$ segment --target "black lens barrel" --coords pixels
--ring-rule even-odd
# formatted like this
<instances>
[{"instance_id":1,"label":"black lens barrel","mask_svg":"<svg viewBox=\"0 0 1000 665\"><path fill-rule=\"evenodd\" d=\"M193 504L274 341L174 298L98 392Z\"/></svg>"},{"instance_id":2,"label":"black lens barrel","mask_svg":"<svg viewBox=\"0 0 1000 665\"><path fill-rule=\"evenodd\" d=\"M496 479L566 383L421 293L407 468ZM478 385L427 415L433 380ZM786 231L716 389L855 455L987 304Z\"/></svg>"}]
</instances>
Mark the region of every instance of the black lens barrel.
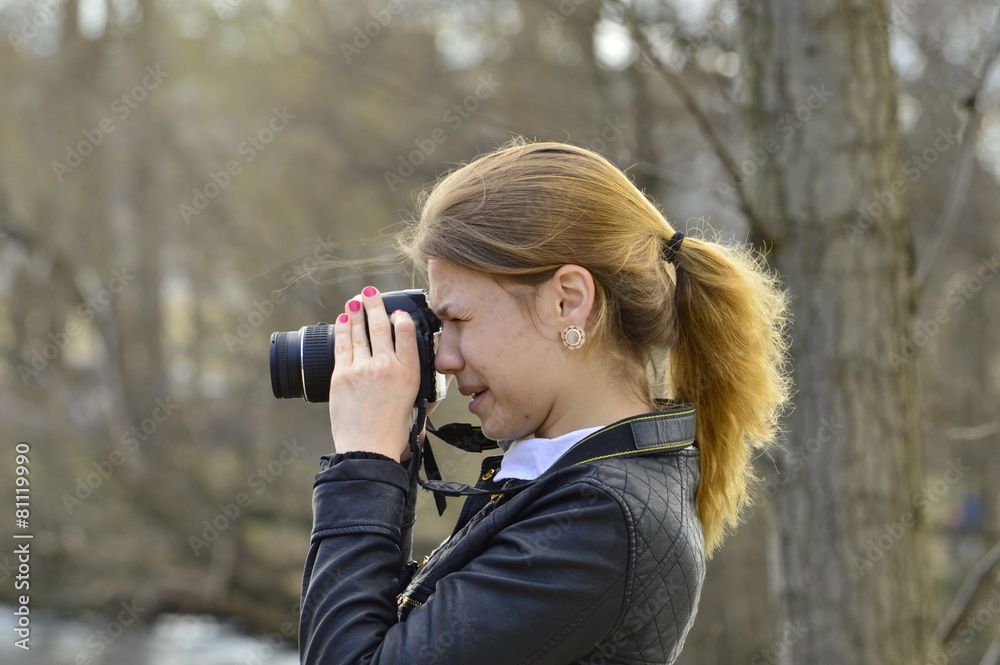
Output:
<instances>
[{"instance_id":1,"label":"black lens barrel","mask_svg":"<svg viewBox=\"0 0 1000 665\"><path fill-rule=\"evenodd\" d=\"M301 353L302 361L302 368L301 373L304 391L304 397L307 402L328 402L331 377L334 365L333 348L333 340L334 328L324 321L318 324L307 326L302 329L303 336Z\"/></svg>"}]
</instances>

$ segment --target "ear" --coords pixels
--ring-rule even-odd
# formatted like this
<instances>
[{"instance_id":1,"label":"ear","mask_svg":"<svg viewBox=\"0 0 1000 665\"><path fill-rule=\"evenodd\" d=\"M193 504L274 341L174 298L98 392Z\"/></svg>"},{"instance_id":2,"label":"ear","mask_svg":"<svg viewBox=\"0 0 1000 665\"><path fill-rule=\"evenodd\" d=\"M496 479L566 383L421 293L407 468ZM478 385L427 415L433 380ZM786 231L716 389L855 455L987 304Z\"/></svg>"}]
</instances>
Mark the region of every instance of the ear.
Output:
<instances>
[{"instance_id":1,"label":"ear","mask_svg":"<svg viewBox=\"0 0 1000 665\"><path fill-rule=\"evenodd\" d=\"M589 270L578 265L568 264L559 268L541 289L540 308L545 321L560 328L570 324L574 324L584 327L590 315L595 300L595 285L593 277Z\"/></svg>"}]
</instances>

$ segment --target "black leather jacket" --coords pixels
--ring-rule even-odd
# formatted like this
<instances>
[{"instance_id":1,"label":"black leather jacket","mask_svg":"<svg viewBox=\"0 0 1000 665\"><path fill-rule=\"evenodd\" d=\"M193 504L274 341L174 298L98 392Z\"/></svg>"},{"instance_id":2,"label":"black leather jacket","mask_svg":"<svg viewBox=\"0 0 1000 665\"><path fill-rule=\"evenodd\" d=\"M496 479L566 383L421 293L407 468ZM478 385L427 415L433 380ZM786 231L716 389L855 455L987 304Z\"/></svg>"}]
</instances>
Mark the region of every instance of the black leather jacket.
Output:
<instances>
[{"instance_id":1,"label":"black leather jacket","mask_svg":"<svg viewBox=\"0 0 1000 665\"><path fill-rule=\"evenodd\" d=\"M453 534L418 568L408 563L416 490L405 467L383 456L361 453L328 456L313 488L314 530L305 569L300 627L300 652L302 665L376 663L490 665L593 663L673 663L695 616L704 574L704 542L694 503L698 479L698 451L689 447L607 459L550 471L512 495L468 497ZM486 458L478 487L491 491L526 484L522 481L491 482L501 457ZM634 428L630 434L639 448L656 447L658 413L640 417L654 427Z\"/></svg>"}]
</instances>

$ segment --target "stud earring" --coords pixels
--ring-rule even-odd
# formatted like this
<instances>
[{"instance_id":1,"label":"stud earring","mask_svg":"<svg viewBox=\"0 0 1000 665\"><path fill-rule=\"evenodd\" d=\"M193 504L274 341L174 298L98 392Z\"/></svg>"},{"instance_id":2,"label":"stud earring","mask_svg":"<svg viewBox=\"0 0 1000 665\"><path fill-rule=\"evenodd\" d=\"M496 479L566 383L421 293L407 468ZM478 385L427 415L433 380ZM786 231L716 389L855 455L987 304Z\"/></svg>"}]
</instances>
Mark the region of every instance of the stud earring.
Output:
<instances>
[{"instance_id":1,"label":"stud earring","mask_svg":"<svg viewBox=\"0 0 1000 665\"><path fill-rule=\"evenodd\" d=\"M562 343L570 350L574 351L579 349L585 344L586 338L585 331L579 326L575 324L569 324L561 333Z\"/></svg>"}]
</instances>

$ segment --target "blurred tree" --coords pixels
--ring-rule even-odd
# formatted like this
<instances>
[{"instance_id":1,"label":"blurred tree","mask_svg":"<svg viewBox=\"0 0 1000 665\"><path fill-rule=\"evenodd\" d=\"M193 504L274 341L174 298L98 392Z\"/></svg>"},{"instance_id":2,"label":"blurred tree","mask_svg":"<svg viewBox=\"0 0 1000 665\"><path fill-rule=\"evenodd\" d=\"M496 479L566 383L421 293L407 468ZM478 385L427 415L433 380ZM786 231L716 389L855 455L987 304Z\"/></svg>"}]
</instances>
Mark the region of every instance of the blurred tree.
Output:
<instances>
[{"instance_id":1,"label":"blurred tree","mask_svg":"<svg viewBox=\"0 0 1000 665\"><path fill-rule=\"evenodd\" d=\"M890 66L886 3L851 0L807 4L794 0L763 0L745 5L742 48L751 100L745 112L749 145L737 175L742 180L754 238L772 249L771 259L789 287L794 323L795 410L788 416L788 441L774 457L785 490L773 504L773 586L779 609L778 624L799 626L807 637L791 641L780 662L898 664L922 662L928 652L933 606L928 564L927 523L911 501L923 486L924 469L917 414L917 384L914 366L895 362L902 342L914 336L914 258L903 187L896 75Z\"/></svg>"}]
</instances>

